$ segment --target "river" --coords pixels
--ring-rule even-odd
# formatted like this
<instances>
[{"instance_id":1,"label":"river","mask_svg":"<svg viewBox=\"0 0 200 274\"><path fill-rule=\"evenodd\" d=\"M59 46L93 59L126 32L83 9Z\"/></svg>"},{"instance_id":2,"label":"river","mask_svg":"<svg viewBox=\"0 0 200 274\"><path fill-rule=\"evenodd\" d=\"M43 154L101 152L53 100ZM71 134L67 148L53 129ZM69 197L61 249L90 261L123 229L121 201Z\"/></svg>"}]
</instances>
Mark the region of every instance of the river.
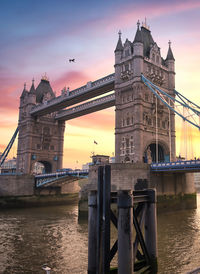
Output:
<instances>
[{"instance_id":1,"label":"river","mask_svg":"<svg viewBox=\"0 0 200 274\"><path fill-rule=\"evenodd\" d=\"M34 273L41 274L46 272L42 268L42 264L47 263L52 269L51 273L64 274L78 274L87 273L87 221L78 222L78 210L77 206L57 206L53 207L49 207L25 209L13 209L1 211L0 216L0 273L11 274L20 274L25 273L30 274ZM198 195L198 208L195 210L179 211L158 215L158 251L159 255L158 259L159 269L159 273L164 274L186 273L200 266L200 195Z\"/></svg>"}]
</instances>

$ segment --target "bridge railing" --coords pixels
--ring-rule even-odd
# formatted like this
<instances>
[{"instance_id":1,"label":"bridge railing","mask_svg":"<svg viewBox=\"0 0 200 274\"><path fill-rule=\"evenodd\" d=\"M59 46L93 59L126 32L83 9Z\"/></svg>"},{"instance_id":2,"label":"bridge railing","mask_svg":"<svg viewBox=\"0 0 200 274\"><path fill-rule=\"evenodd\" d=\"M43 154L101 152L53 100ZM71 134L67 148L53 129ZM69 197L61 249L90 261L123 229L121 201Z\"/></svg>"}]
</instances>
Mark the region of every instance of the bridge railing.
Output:
<instances>
[{"instance_id":1,"label":"bridge railing","mask_svg":"<svg viewBox=\"0 0 200 274\"><path fill-rule=\"evenodd\" d=\"M47 107L47 105L53 105L62 101L63 101L64 98L69 98L69 99L81 94L82 94L92 89L97 88L104 85L105 84L112 83L115 79L115 73L108 75L93 82L89 82L85 85L70 92L63 95L57 96L57 97L45 102L45 104L40 104L33 108L31 112L34 112L42 109Z\"/></svg>"},{"instance_id":2,"label":"bridge railing","mask_svg":"<svg viewBox=\"0 0 200 274\"><path fill-rule=\"evenodd\" d=\"M156 171L175 170L194 169L199 169L200 171L200 160L196 159L198 160L191 160L179 161L173 162L159 163L155 163L151 164L151 169L152 171Z\"/></svg>"},{"instance_id":3,"label":"bridge railing","mask_svg":"<svg viewBox=\"0 0 200 274\"><path fill-rule=\"evenodd\" d=\"M88 169L83 169L85 170L69 171L63 171L51 173L42 174L38 175L35 175L35 183L36 187L40 187L52 182L53 182L61 178L71 176L80 177L87 176L89 171Z\"/></svg>"}]
</instances>

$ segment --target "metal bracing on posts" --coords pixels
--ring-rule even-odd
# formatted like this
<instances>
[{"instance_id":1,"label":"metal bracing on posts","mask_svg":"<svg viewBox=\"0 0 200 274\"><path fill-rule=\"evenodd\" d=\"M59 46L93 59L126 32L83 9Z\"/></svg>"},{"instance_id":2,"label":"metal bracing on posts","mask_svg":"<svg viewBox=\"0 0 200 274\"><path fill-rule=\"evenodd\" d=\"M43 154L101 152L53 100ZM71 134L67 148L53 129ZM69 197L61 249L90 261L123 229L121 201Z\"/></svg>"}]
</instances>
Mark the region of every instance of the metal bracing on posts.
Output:
<instances>
[{"instance_id":1,"label":"metal bracing on posts","mask_svg":"<svg viewBox=\"0 0 200 274\"><path fill-rule=\"evenodd\" d=\"M133 190L121 190L117 192L110 192L111 186L111 166L107 165L98 167L98 183L97 181L98 190L90 192L88 200L89 211L88 218L88 226L89 230L88 235L88 274L104 274L108 273L131 274L135 271L150 271L147 273L157 273L157 233L156 229L157 225L156 216L156 195L155 190L131 191ZM118 236L111 248L110 239L110 223L111 221L118 231ZM116 268L111 268L110 265L114 257L118 251L118 264ZM111 208L111 204L117 204L117 212L114 212ZM133 240L133 232L135 233L135 240Z\"/></svg>"}]
</instances>

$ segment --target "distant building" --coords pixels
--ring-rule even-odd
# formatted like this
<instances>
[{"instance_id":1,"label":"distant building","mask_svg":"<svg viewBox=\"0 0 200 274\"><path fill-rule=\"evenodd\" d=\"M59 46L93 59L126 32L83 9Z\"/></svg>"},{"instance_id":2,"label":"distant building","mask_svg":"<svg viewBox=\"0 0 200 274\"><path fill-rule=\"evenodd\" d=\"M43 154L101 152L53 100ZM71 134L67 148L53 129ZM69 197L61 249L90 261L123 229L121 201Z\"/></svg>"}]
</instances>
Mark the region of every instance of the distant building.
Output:
<instances>
[{"instance_id":1,"label":"distant building","mask_svg":"<svg viewBox=\"0 0 200 274\"><path fill-rule=\"evenodd\" d=\"M109 162L109 156L105 155L93 155L92 158L92 163L95 164L108 164Z\"/></svg>"},{"instance_id":2,"label":"distant building","mask_svg":"<svg viewBox=\"0 0 200 274\"><path fill-rule=\"evenodd\" d=\"M91 165L91 163L85 163L87 164L83 164L82 167L83 170L88 169L89 169L89 165Z\"/></svg>"},{"instance_id":3,"label":"distant building","mask_svg":"<svg viewBox=\"0 0 200 274\"><path fill-rule=\"evenodd\" d=\"M1 167L1 174L16 173L16 159L14 156L13 159L12 159L5 161Z\"/></svg>"},{"instance_id":4,"label":"distant building","mask_svg":"<svg viewBox=\"0 0 200 274\"><path fill-rule=\"evenodd\" d=\"M109 163L115 163L115 157L110 157L109 159Z\"/></svg>"}]
</instances>

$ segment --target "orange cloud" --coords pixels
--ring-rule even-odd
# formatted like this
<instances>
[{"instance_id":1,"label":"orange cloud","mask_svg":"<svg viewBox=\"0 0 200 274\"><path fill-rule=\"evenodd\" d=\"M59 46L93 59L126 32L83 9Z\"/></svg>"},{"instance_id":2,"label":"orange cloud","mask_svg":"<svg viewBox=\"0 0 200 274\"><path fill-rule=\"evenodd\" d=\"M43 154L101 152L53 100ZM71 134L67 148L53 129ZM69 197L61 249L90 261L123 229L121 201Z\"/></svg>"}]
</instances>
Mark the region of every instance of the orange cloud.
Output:
<instances>
[{"instance_id":1,"label":"orange cloud","mask_svg":"<svg viewBox=\"0 0 200 274\"><path fill-rule=\"evenodd\" d=\"M82 128L89 128L102 130L111 131L114 129L115 125L115 116L114 107L112 108L112 112L110 111L104 110L90 114L71 120L67 121L66 127L67 125L67 124Z\"/></svg>"}]
</instances>

